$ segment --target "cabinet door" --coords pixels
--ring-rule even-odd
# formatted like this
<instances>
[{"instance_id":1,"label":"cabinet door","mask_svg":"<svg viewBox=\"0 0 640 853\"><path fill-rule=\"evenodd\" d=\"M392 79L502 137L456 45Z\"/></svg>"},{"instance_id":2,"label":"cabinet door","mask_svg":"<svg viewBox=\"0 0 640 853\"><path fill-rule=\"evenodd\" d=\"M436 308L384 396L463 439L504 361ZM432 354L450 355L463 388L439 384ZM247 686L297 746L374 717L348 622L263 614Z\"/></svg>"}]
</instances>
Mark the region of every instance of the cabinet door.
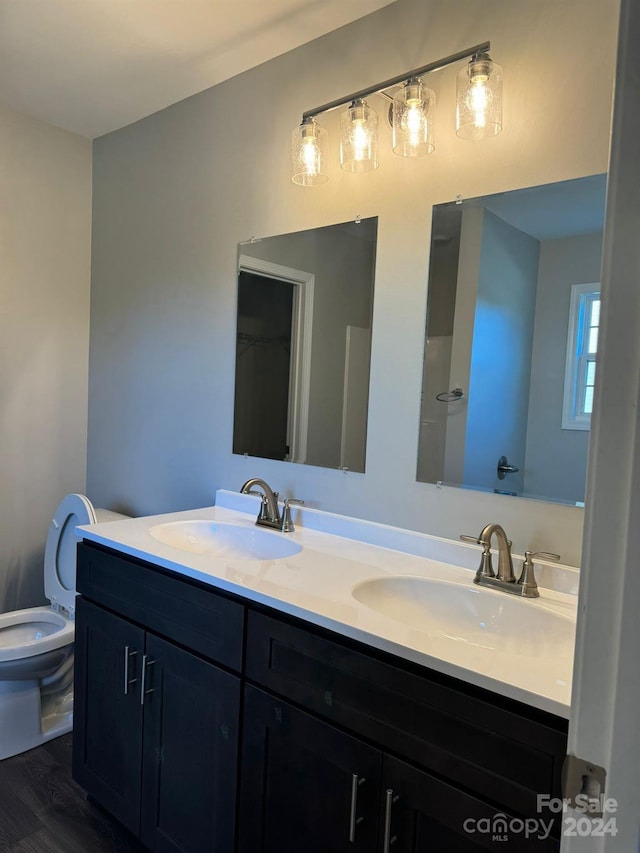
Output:
<instances>
[{"instance_id":1,"label":"cabinet door","mask_svg":"<svg viewBox=\"0 0 640 853\"><path fill-rule=\"evenodd\" d=\"M76 612L73 759L73 776L86 791L136 835L139 830L140 789L142 742L142 710L139 691L141 666L145 635L143 630L79 597Z\"/></svg>"},{"instance_id":2,"label":"cabinet door","mask_svg":"<svg viewBox=\"0 0 640 853\"><path fill-rule=\"evenodd\" d=\"M148 632L144 665L144 727L141 838L146 847L160 853L232 853L234 842L240 689L238 678Z\"/></svg>"},{"instance_id":3,"label":"cabinet door","mask_svg":"<svg viewBox=\"0 0 640 853\"><path fill-rule=\"evenodd\" d=\"M385 752L399 756L492 802L496 802L519 814L535 814L538 792L560 797L560 771L566 752L566 722L538 712L523 717L513 702L505 702L485 691L466 686L452 678L409 668L399 660L379 660L375 654L347 647L339 637L330 638L261 613L248 612L246 675L255 683L381 747Z\"/></svg>"},{"instance_id":4,"label":"cabinet door","mask_svg":"<svg viewBox=\"0 0 640 853\"><path fill-rule=\"evenodd\" d=\"M238 828L240 853L353 853L360 850L369 853L376 849L381 752L325 723L278 700L253 687L246 687L245 694L240 812Z\"/></svg>"},{"instance_id":5,"label":"cabinet door","mask_svg":"<svg viewBox=\"0 0 640 853\"><path fill-rule=\"evenodd\" d=\"M544 820L545 826L515 817L399 760L384 756L382 781L381 850L386 853L479 853L486 850L519 853L550 853L559 849L558 841L547 837L546 827L550 816L548 812L529 820L536 821L539 816Z\"/></svg>"}]
</instances>

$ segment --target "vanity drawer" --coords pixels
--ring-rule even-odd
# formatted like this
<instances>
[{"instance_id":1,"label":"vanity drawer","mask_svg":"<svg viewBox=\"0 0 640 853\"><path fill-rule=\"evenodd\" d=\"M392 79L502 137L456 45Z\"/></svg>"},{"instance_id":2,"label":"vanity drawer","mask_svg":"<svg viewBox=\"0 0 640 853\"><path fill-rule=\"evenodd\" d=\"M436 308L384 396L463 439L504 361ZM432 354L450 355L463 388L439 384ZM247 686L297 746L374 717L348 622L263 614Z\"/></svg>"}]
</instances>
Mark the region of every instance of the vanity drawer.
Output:
<instances>
[{"instance_id":1,"label":"vanity drawer","mask_svg":"<svg viewBox=\"0 0 640 853\"><path fill-rule=\"evenodd\" d=\"M83 596L116 612L165 637L233 670L240 671L242 666L245 609L243 605L210 590L206 585L185 579L181 579L163 570L83 542L78 544L77 589Z\"/></svg>"},{"instance_id":2,"label":"vanity drawer","mask_svg":"<svg viewBox=\"0 0 640 853\"><path fill-rule=\"evenodd\" d=\"M468 691L454 679L424 671L391 656L366 652L341 642L254 611L248 614L246 677L397 755L522 814L536 814L536 794L545 793L559 797L561 765L566 751L566 723L554 717L538 712L523 716L529 709L470 686Z\"/></svg>"}]
</instances>

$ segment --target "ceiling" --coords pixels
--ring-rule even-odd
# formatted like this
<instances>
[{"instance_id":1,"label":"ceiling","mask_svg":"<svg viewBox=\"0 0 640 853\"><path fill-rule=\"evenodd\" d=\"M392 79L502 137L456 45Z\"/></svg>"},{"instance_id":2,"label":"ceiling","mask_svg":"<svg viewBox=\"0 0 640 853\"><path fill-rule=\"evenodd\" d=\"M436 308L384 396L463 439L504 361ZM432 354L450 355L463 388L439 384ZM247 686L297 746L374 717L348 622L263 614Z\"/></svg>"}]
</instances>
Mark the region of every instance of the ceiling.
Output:
<instances>
[{"instance_id":1,"label":"ceiling","mask_svg":"<svg viewBox=\"0 0 640 853\"><path fill-rule=\"evenodd\" d=\"M508 224L539 241L565 238L602 232L604 226L607 174L600 174L581 178L469 199L463 199L462 204L447 202L435 206L432 230L432 244L438 251L438 264L451 263L457 265L460 250L461 216L465 207L478 207L488 210Z\"/></svg>"},{"instance_id":2,"label":"ceiling","mask_svg":"<svg viewBox=\"0 0 640 853\"><path fill-rule=\"evenodd\" d=\"M113 131L318 37L389 4L393 0L0 0L0 104L90 138Z\"/></svg>"},{"instance_id":3,"label":"ceiling","mask_svg":"<svg viewBox=\"0 0 640 853\"><path fill-rule=\"evenodd\" d=\"M484 207L508 223L538 240L548 240L599 232L603 230L604 222L607 175L601 174L503 193L469 201L471 205Z\"/></svg>"}]
</instances>

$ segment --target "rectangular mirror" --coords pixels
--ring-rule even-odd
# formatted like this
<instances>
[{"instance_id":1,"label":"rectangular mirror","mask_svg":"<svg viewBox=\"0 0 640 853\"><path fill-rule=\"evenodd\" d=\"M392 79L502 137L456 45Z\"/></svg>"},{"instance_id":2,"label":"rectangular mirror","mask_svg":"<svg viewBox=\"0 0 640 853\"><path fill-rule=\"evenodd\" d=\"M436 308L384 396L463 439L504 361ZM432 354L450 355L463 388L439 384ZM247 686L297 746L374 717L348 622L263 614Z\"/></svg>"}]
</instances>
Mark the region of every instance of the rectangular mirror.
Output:
<instances>
[{"instance_id":1,"label":"rectangular mirror","mask_svg":"<svg viewBox=\"0 0 640 853\"><path fill-rule=\"evenodd\" d=\"M606 175L595 176L435 206L433 212L417 480L572 504L583 504L598 333L601 255Z\"/></svg>"},{"instance_id":2,"label":"rectangular mirror","mask_svg":"<svg viewBox=\"0 0 640 853\"><path fill-rule=\"evenodd\" d=\"M365 462L372 315L377 231L377 217L244 242L239 245L237 329L233 453L364 472Z\"/></svg>"}]
</instances>

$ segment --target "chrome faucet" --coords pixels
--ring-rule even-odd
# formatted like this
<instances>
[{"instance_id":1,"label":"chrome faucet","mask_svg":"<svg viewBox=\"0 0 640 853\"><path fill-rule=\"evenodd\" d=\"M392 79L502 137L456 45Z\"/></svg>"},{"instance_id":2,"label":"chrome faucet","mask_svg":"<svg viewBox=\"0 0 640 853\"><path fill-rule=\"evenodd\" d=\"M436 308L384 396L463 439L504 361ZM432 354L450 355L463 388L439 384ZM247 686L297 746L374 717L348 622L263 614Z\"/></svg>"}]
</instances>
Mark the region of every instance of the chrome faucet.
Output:
<instances>
[{"instance_id":1,"label":"chrome faucet","mask_svg":"<svg viewBox=\"0 0 640 853\"><path fill-rule=\"evenodd\" d=\"M514 575L511 548L512 543L508 538L502 526L496 523L490 523L485 526L478 537L461 535L460 540L483 546L480 565L474 579L474 583L489 586L496 589L528 598L540 597L534 574L533 557L540 557L544 559L558 561L561 555L545 552L535 552L526 551L522 572L518 581ZM498 543L498 573L494 571L492 563L491 540L495 533Z\"/></svg>"},{"instance_id":2,"label":"chrome faucet","mask_svg":"<svg viewBox=\"0 0 640 853\"><path fill-rule=\"evenodd\" d=\"M263 526L289 533L295 530L291 517L290 504L303 504L304 501L292 498L285 499L282 515L279 510L278 501L279 493L275 491L261 478L251 478L244 483L240 490L241 494L258 495L261 499L261 506L255 525ZM257 491L253 488L258 487L263 491Z\"/></svg>"},{"instance_id":3,"label":"chrome faucet","mask_svg":"<svg viewBox=\"0 0 640 853\"><path fill-rule=\"evenodd\" d=\"M262 478L251 478L243 484L240 490L241 494L251 494L261 496L261 508L256 523L263 526L279 528L281 523L278 505L278 492L274 492L268 484ZM263 491L260 492L253 489L257 486Z\"/></svg>"},{"instance_id":4,"label":"chrome faucet","mask_svg":"<svg viewBox=\"0 0 640 853\"><path fill-rule=\"evenodd\" d=\"M490 549L492 536L495 534L498 544L498 570L497 575L489 574L490 577L494 576L500 581L508 583L515 583L516 579L514 574L511 551L512 542L508 538L502 526L496 523L490 523L485 526L478 537L478 543L484 546L483 557L485 552L488 553L489 568L491 565L491 556ZM476 578L478 584L481 581Z\"/></svg>"},{"instance_id":5,"label":"chrome faucet","mask_svg":"<svg viewBox=\"0 0 640 853\"><path fill-rule=\"evenodd\" d=\"M523 590L516 582L513 567L511 552L511 542L508 538L502 526L496 523L490 523L485 526L478 537L463 535L459 536L463 541L481 545L483 549L480 565L474 579L474 583L493 587L504 591L521 595ZM498 570L497 575L493 568L491 549L491 539L495 535L498 542Z\"/></svg>"}]
</instances>

